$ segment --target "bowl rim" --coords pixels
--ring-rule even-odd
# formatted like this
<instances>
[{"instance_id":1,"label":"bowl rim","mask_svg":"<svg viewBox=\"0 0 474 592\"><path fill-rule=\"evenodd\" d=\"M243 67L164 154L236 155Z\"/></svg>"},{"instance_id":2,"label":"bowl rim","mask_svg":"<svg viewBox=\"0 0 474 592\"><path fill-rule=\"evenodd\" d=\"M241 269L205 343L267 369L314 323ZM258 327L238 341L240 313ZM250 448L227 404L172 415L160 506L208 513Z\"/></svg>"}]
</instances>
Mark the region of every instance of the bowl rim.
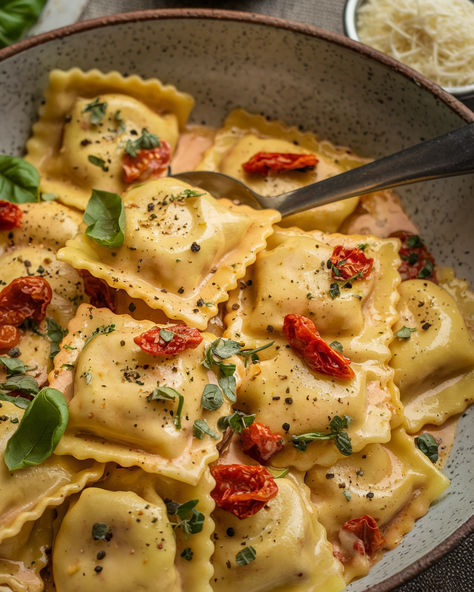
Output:
<instances>
[{"instance_id":1,"label":"bowl rim","mask_svg":"<svg viewBox=\"0 0 474 592\"><path fill-rule=\"evenodd\" d=\"M103 27L155 20L188 19L201 19L238 22L252 24L258 24L303 34L308 36L322 39L356 52L381 63L408 79L412 83L428 91L456 113L467 123L474 122L474 112L438 85L408 66L377 50L338 33L332 32L318 27L276 17L248 12L216 9L200 9L178 8L176 9L151 9L115 14L79 22L44 33L24 40L0 50L0 63L7 59L18 55L32 48L54 40L63 39L75 34ZM474 515L469 518L443 541L429 552L413 562L409 566L367 589L366 592L389 592L412 579L441 558L474 532Z\"/></svg>"},{"instance_id":2,"label":"bowl rim","mask_svg":"<svg viewBox=\"0 0 474 592\"><path fill-rule=\"evenodd\" d=\"M356 15L358 10L367 0L346 0L344 5L343 14L343 22L345 35L355 41L362 43L359 37L356 22ZM473 84L458 86L442 86L443 90L456 96L463 99L467 99L474 95L474 82Z\"/></svg>"}]
</instances>

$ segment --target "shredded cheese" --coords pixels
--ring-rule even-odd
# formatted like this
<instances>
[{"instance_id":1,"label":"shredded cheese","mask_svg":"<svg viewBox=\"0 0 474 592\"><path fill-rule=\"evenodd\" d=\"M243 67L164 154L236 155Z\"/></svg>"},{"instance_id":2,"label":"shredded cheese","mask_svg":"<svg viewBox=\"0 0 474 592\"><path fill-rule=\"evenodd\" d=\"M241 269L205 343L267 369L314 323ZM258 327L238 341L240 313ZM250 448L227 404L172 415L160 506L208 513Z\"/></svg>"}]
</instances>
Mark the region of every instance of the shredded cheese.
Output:
<instances>
[{"instance_id":1,"label":"shredded cheese","mask_svg":"<svg viewBox=\"0 0 474 592\"><path fill-rule=\"evenodd\" d=\"M358 36L362 42L392 56L420 72L440 85L450 88L474 84L474 4L469 0L369 0L358 10L357 21Z\"/></svg>"}]
</instances>

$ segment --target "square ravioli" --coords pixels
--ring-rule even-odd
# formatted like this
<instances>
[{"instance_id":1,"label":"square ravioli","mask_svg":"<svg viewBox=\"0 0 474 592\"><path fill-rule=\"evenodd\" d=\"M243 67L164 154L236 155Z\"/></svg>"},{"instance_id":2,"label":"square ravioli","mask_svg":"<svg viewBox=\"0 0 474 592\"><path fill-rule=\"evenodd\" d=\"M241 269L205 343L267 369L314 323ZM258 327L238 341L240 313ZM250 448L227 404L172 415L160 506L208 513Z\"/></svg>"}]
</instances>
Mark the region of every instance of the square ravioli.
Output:
<instances>
[{"instance_id":1,"label":"square ravioli","mask_svg":"<svg viewBox=\"0 0 474 592\"><path fill-rule=\"evenodd\" d=\"M122 246L116 249L101 246L85 234L84 229L59 252L59 258L77 268L88 270L92 275L105 281L112 288L124 290L130 297L142 300L151 308L162 310L168 318L181 320L200 329L206 329L209 320L217 314L219 303L227 300L229 290L235 288L238 279L244 275L247 266L255 261L256 254L265 247L266 237L273 232L272 225L280 219L279 213L273 210L255 210L246 206L238 206L225 199L217 200L210 195L173 178L161 178L129 189L123 196L125 215L125 238Z\"/></svg>"},{"instance_id":2,"label":"square ravioli","mask_svg":"<svg viewBox=\"0 0 474 592\"><path fill-rule=\"evenodd\" d=\"M363 164L368 160L355 156L348 148L335 146L327 141L319 141L313 133L301 131L295 127L285 126L282 122L269 120L259 115L251 114L238 108L227 117L222 128L216 134L214 143L206 152L198 170L218 171L237 178L257 192L265 196L277 195L327 178ZM335 232L356 207L360 198L354 197L285 217L282 226L297 226L306 230L320 229L329 232ZM242 166L256 154L261 153L310 154L316 157L317 163L314 169L280 171L264 175L246 172Z\"/></svg>"},{"instance_id":3,"label":"square ravioli","mask_svg":"<svg viewBox=\"0 0 474 592\"><path fill-rule=\"evenodd\" d=\"M76 502L70 505L60 526L53 550L54 579L57 592L74 592L80 589L94 590L98 584L104 592L128 592L132 589L152 592L157 589L157 573L159 578L158 589L170 592L211 592L210 579L213 570L210 561L213 549L211 538L214 526L211 514L214 504L210 494L213 482L207 471L197 486L192 486L144 473L139 469L112 468L107 474L107 478L96 486L86 489ZM195 500L195 507L200 525L188 532L178 526L177 506L191 502ZM106 525L108 534L93 541L91 532L96 524Z\"/></svg>"},{"instance_id":4,"label":"square ravioli","mask_svg":"<svg viewBox=\"0 0 474 592\"><path fill-rule=\"evenodd\" d=\"M45 92L45 104L41 107L39 120L33 127L33 135L27 143L27 160L37 167L41 175L41 191L57 194L61 201L82 210L86 207L92 188L119 193L125 189L130 175L126 168L140 164L139 148L155 149L153 167L148 168L152 175L165 175L171 155L177 144L179 133L184 127L194 102L190 95L178 91L172 85L164 85L157 79L144 80L136 75L125 77L117 72L104 73L94 70L86 72L74 68L68 71L53 70L50 75L49 85Z\"/></svg>"},{"instance_id":5,"label":"square ravioli","mask_svg":"<svg viewBox=\"0 0 474 592\"><path fill-rule=\"evenodd\" d=\"M396 239L380 239L369 236L326 235L317 231L310 233L294 229L277 229L268 241L267 249L259 255L238 289L232 293L227 306L224 337L245 341L248 347L259 347L273 339L275 345L261 352L259 362L249 367L239 394L239 404L245 411L257 414L257 421L269 426L274 432L285 432L290 436L316 431L326 431L331 417L349 415L352 419L348 431L354 451L360 450L370 442L385 442L389 440L391 426L401 421L401 410L397 390L393 383L393 371L388 364L391 355L389 345L393 337L392 326L396 319L397 288L400 282L398 271L398 243ZM290 346L283 332L283 325L286 314L301 315L314 322L324 341L340 349L350 362L354 377L346 379L317 372L309 367L301 356ZM366 278L353 279L348 288L345 281L335 282L327 263L336 247L354 248L364 244L365 254L373 260L373 268ZM331 464L337 456L337 450L332 442L314 442L303 452L289 445L271 461L279 466L291 465L307 471L314 463ZM331 286L335 283L340 286L338 296L330 294Z\"/></svg>"},{"instance_id":6,"label":"square ravioli","mask_svg":"<svg viewBox=\"0 0 474 592\"><path fill-rule=\"evenodd\" d=\"M69 332L62 343L62 349L55 359L55 369L50 375L50 385L63 392L69 403L69 421L67 429L56 450L56 454L70 454L78 459L93 458L101 462L116 462L124 467L139 466L146 471L194 484L198 481L207 464L218 457L216 444L220 438L217 423L219 417L230 412L230 403L224 398L219 405L203 407L202 398L206 385L218 383L216 375L202 366L206 349L215 339L215 335L203 333L201 342L193 348L174 355L153 355L143 350L133 339L156 326L150 321L137 321L126 315L116 315L107 309L97 309L89 305L82 305L69 325ZM236 368L236 384L239 385L242 362L233 358ZM195 420L209 430L196 433ZM174 326L167 325L166 333L172 332ZM165 388L165 394L156 391L157 387Z\"/></svg>"},{"instance_id":7,"label":"square ravioli","mask_svg":"<svg viewBox=\"0 0 474 592\"><path fill-rule=\"evenodd\" d=\"M400 542L404 534L411 530L415 521L427 512L430 504L448 487L449 481L427 457L416 447L412 437L408 436L402 428L393 431L390 442L383 444L370 444L363 451L341 460L329 468L316 466L307 473L305 480L311 491L311 498L318 510L320 520L327 532L328 539L335 547L336 555L345 563L345 576L347 581L366 574L374 558L357 551L354 535L342 527L347 521L367 515L375 520L384 537L383 548L392 549Z\"/></svg>"},{"instance_id":8,"label":"square ravioli","mask_svg":"<svg viewBox=\"0 0 474 592\"><path fill-rule=\"evenodd\" d=\"M447 291L430 281L414 279L402 282L400 289L400 299L398 306L400 317L395 328L396 332L406 326L410 330L408 338L396 338L391 345L392 356L391 365L395 371L394 381L400 390L401 400L404 406L405 427L409 433L415 433L427 424L442 425L449 417L463 412L474 400L474 344L457 304Z\"/></svg>"}]
</instances>

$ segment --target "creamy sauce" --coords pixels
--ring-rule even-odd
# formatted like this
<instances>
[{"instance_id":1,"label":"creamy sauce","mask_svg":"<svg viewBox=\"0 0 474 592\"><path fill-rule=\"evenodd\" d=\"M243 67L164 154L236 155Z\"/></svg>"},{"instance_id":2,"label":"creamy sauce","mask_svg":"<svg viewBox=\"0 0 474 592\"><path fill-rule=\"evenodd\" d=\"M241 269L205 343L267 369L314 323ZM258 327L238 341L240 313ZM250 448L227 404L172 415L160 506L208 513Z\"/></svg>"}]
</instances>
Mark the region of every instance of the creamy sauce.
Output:
<instances>
[{"instance_id":1,"label":"creamy sauce","mask_svg":"<svg viewBox=\"0 0 474 592\"><path fill-rule=\"evenodd\" d=\"M214 140L215 130L211 128L203 126L191 126L187 127L185 131L180 136L177 148L171 162L171 169L173 173L177 173L181 172L194 170L199 164L203 158L205 151L210 148Z\"/></svg>"}]
</instances>

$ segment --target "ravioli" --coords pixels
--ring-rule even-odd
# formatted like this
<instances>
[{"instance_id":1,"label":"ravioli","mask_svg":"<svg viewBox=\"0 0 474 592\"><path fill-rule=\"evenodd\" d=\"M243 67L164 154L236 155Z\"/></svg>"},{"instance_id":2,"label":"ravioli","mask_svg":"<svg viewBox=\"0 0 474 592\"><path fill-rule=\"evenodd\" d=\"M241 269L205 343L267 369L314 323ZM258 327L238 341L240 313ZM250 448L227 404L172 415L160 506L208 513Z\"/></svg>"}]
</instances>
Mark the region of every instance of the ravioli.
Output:
<instances>
[{"instance_id":1,"label":"ravioli","mask_svg":"<svg viewBox=\"0 0 474 592\"><path fill-rule=\"evenodd\" d=\"M212 484L208 476L204 476L197 488L171 480L144 473L139 469L115 468L99 486L85 490L77 502L72 505L61 524L53 552L54 578L58 592L88 592L98 586L105 591L124 592L134 589L169 592L211 592L209 581L212 571L210 560L213 548L211 541L213 523L210 514L213 504L209 494ZM204 514L203 530L186 538L182 533L182 528L172 528L173 519L168 516L164 500L181 504L194 499L198 499L197 510ZM92 529L95 523L105 524L109 535L104 539L93 540ZM189 552L193 560L185 559Z\"/></svg>"},{"instance_id":2,"label":"ravioli","mask_svg":"<svg viewBox=\"0 0 474 592\"><path fill-rule=\"evenodd\" d=\"M7 538L17 535L26 522L39 518L48 506L59 506L67 496L80 491L89 483L96 481L102 476L103 466L93 461L79 461L69 456L58 456L54 454L40 465L28 467L11 473L3 462L0 463L0 542ZM16 429L17 425L23 414L23 410L8 402L3 401L1 405L0 438L0 457L3 458L7 442Z\"/></svg>"},{"instance_id":3,"label":"ravioli","mask_svg":"<svg viewBox=\"0 0 474 592\"><path fill-rule=\"evenodd\" d=\"M220 416L229 413L230 405L226 400L217 411L209 411L201 407L201 396L206 385L217 382L216 376L202 366L206 348L214 341L215 335L202 333L203 341L198 347L173 356L154 356L143 351L132 339L155 326L151 321L137 321L126 315L116 315L107 309L96 309L89 305L82 305L69 327L69 332L62 345L63 349L55 358L55 369L50 376L50 385L63 392L69 401L69 422L66 432L56 450L56 454L70 454L79 459L93 458L101 462L113 461L125 467L139 466L148 472L156 473L189 483L196 484L207 464L217 458L216 440L206 434L201 440L193 436L194 420L205 419L217 437L217 421ZM158 384L175 389L183 398L180 429L176 424L178 400L147 400ZM234 360L240 373L242 365L239 360Z\"/></svg>"},{"instance_id":4,"label":"ravioli","mask_svg":"<svg viewBox=\"0 0 474 592\"><path fill-rule=\"evenodd\" d=\"M95 69L87 72L74 68L68 71L53 70L50 74L49 85L45 92L45 103L40 109L40 119L33 127L33 135L27 143L27 160L37 167L41 175L41 191L57 194L61 202L84 210L93 188L119 193L125 189L121 167L125 146L128 140L135 141L144 129L166 142L174 149L194 103L190 95L178 91L171 85L164 85L157 79L144 80L137 76L124 77L117 72L104 74ZM91 103L106 104L96 117L91 116Z\"/></svg>"},{"instance_id":5,"label":"ravioli","mask_svg":"<svg viewBox=\"0 0 474 592\"><path fill-rule=\"evenodd\" d=\"M362 236L325 235L319 232L307 233L294 229L277 229L269 239L266 251L258 255L255 265L251 267L240 288L232 293L227 306L225 337L243 340L250 347L258 347L272 339L276 344L260 353L261 362L250 367L239 394L239 403L246 411L257 414L257 420L269 426L275 432L291 435L326 430L333 415L348 415L353 419L348 430L354 451L360 450L370 442L388 442L391 428L402 420L397 388L393 385L393 372L388 365L390 357L389 344L393 337L392 326L397 317L395 305L398 299L397 288L400 282L398 271L398 244L396 240ZM314 321L326 343L339 342L355 373L355 378L348 381L313 372L291 348L282 333L283 319L289 313L304 315ZM340 287L340 296L333 299L329 294L330 286L334 281L326 264L335 245L354 246L365 243L367 256L374 259L374 266L368 278L354 281L350 288ZM290 465L306 471L316 462L327 465L335 462L337 451L332 442L311 443L304 453L289 446L271 461L280 466Z\"/></svg>"},{"instance_id":6,"label":"ravioli","mask_svg":"<svg viewBox=\"0 0 474 592\"><path fill-rule=\"evenodd\" d=\"M122 247L115 249L100 246L81 232L57 253L60 259L79 269L86 269L94 276L104 280L113 288L122 289L131 297L143 300L150 308L162 310L168 318L181 320L202 330L206 328L208 322L218 311L217 305L228 298L227 292L235 287L238 279L244 275L246 267L254 261L257 253L265 247L266 238L272 231L272 224L281 218L274 210L255 211L246 206L237 206L226 200L215 200L211 195L172 178L164 178L146 182L128 190L123 197L125 212L125 239Z\"/></svg>"},{"instance_id":7,"label":"ravioli","mask_svg":"<svg viewBox=\"0 0 474 592\"><path fill-rule=\"evenodd\" d=\"M385 538L385 548L393 549L413 526L415 520L426 513L431 502L440 496L449 484L448 480L423 453L416 448L412 438L400 428L393 432L390 442L383 444L370 444L363 451L340 460L329 468L316 466L308 472L305 480L312 493L312 500L317 506L320 520L327 532L329 541L344 553L341 528L346 521L367 514L375 519ZM346 565L346 576L347 580L364 575L371 565L367 561Z\"/></svg>"},{"instance_id":8,"label":"ravioli","mask_svg":"<svg viewBox=\"0 0 474 592\"><path fill-rule=\"evenodd\" d=\"M222 128L217 132L213 146L208 149L198 169L203 170L219 171L239 179L258 193L267 196L277 195L329 177L367 162L345 148L337 147L326 141L319 142L312 133L299 131L296 127L288 127L278 121L271 121L259 115L250 114L238 108L229 114ZM314 153L319 161L314 171L304 172L291 171L263 177L245 172L241 166L257 152ZM359 197L354 197L286 217L281 224L285 226L297 226L306 230L320 229L330 233L336 231L345 218L351 214L356 207Z\"/></svg>"},{"instance_id":9,"label":"ravioli","mask_svg":"<svg viewBox=\"0 0 474 592\"><path fill-rule=\"evenodd\" d=\"M296 482L293 478L278 479L278 495L267 503L265 509L246 519L240 520L232 514L218 508L214 512L214 519L216 524L215 541L213 588L215 592L236 592L244 589L248 592L315 592L322 590L326 592L341 592L345 587L340 564L334 557L323 528L318 520L316 511L309 501L304 485ZM257 556L255 561L243 566L236 564L236 554L250 545L255 549Z\"/></svg>"},{"instance_id":10,"label":"ravioli","mask_svg":"<svg viewBox=\"0 0 474 592\"><path fill-rule=\"evenodd\" d=\"M401 398L404 405L405 424L408 432L413 433L419 431L424 425L429 423L440 425L450 417L465 410L474 399L474 345L456 302L444 289L429 281L419 280L409 280L401 283L399 304L400 318L394 330L398 330L405 326L413 330L408 339L396 338L391 345L393 356L391 364L395 371L395 381L400 390Z\"/></svg>"}]
</instances>

